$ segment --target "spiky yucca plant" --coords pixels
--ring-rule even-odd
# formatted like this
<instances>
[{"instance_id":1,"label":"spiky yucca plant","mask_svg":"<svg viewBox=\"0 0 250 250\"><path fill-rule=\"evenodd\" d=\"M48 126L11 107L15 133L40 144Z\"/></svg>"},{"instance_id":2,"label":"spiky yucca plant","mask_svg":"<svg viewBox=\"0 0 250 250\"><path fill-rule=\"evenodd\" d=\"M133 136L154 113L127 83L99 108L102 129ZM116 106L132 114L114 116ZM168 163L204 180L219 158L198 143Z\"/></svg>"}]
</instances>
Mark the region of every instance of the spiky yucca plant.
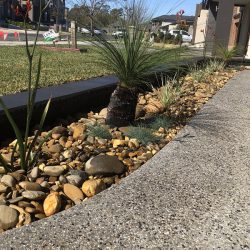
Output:
<instances>
[{"instance_id":1,"label":"spiky yucca plant","mask_svg":"<svg viewBox=\"0 0 250 250\"><path fill-rule=\"evenodd\" d=\"M146 41L146 26L143 26L138 23L134 22L133 25L124 25L125 34L123 38L116 44L109 42L103 37L97 37L95 44L99 53L100 53L101 59L100 63L106 68L113 71L115 75L119 78L119 83L112 95L108 107L108 112L106 122L109 125L119 127L128 125L134 120L138 94L138 87L142 84L147 82L147 77L155 73L164 71L171 60L173 63L180 53L175 50L158 50L150 48L151 44Z\"/></svg>"}]
</instances>

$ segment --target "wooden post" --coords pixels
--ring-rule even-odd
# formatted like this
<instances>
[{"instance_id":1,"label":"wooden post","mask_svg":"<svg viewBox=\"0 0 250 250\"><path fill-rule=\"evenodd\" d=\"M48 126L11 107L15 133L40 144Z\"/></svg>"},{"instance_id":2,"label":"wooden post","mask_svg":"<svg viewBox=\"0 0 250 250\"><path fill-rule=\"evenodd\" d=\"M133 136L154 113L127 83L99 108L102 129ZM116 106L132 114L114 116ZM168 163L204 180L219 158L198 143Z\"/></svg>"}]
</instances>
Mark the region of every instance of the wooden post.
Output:
<instances>
[{"instance_id":1,"label":"wooden post","mask_svg":"<svg viewBox=\"0 0 250 250\"><path fill-rule=\"evenodd\" d=\"M76 49L77 47L77 41L76 32L77 30L76 23L75 21L71 21L71 37L72 47Z\"/></svg>"}]
</instances>

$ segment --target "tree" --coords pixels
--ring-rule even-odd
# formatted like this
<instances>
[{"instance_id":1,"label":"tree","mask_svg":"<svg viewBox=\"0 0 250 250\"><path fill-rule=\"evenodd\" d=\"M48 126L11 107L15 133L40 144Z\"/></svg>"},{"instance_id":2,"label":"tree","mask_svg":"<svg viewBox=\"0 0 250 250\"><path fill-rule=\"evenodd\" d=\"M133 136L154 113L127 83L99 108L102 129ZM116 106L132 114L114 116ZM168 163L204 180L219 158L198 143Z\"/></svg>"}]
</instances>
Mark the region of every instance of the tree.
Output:
<instances>
[{"instance_id":1,"label":"tree","mask_svg":"<svg viewBox=\"0 0 250 250\"><path fill-rule=\"evenodd\" d=\"M140 85L146 83L149 75L164 71L166 68L168 62L176 60L176 54L174 50L154 50L150 49L150 43L147 42L145 38L148 27L145 23L145 13L141 13L144 9L134 0L133 0L131 6L129 6L129 15L126 16L123 26L125 31L122 41L117 44L111 43L102 37L96 37L97 41L95 44L101 57L100 63L105 67L112 70L119 79L119 83L112 95L108 107L108 111L106 123L114 127L118 127L130 125L134 121L137 101L138 97L138 90Z\"/></svg>"}]
</instances>

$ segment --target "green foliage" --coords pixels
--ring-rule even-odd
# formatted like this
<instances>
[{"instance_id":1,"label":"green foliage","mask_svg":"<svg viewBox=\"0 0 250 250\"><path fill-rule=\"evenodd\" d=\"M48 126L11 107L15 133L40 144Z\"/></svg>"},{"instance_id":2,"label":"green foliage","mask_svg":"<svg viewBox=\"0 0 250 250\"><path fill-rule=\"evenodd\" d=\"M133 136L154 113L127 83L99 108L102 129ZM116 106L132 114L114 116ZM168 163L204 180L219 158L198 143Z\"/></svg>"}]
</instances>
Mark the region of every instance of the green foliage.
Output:
<instances>
[{"instance_id":1,"label":"green foliage","mask_svg":"<svg viewBox=\"0 0 250 250\"><path fill-rule=\"evenodd\" d=\"M10 20L8 20L8 23L22 28L25 29L25 28L28 29L33 29L33 25L22 22Z\"/></svg>"},{"instance_id":2,"label":"green foliage","mask_svg":"<svg viewBox=\"0 0 250 250\"><path fill-rule=\"evenodd\" d=\"M98 137L99 138L111 140L112 138L112 136L108 129L98 124L94 126L92 125L88 126L88 135L95 137Z\"/></svg>"},{"instance_id":3,"label":"green foliage","mask_svg":"<svg viewBox=\"0 0 250 250\"><path fill-rule=\"evenodd\" d=\"M225 62L220 60L215 59L211 59L206 63L204 71L209 75L217 71L222 71L225 67Z\"/></svg>"},{"instance_id":4,"label":"green foliage","mask_svg":"<svg viewBox=\"0 0 250 250\"><path fill-rule=\"evenodd\" d=\"M238 53L238 49L235 47L234 47L231 49L227 48L223 46L218 46L216 50L216 54L218 57L219 58L225 62L223 63L227 63L226 64Z\"/></svg>"},{"instance_id":5,"label":"green foliage","mask_svg":"<svg viewBox=\"0 0 250 250\"><path fill-rule=\"evenodd\" d=\"M50 99L47 103L42 114L38 129L35 134L33 138L30 143L28 138L30 131L30 125L32 117L36 96L40 78L41 66L41 54L39 57L36 76L34 82L32 78L33 70L33 60L35 53L40 24L42 12L41 11L34 46L30 48L28 42L27 27L24 21L25 30L26 46L26 51L28 62L28 69L29 67L28 76L28 93L27 104L26 127L25 132L24 136L23 136L14 119L10 113L7 107L0 97L0 105L3 109L15 134L16 138L16 143L12 152L12 159L10 164L7 163L1 155L0 158L0 163L2 164L6 171L10 171L14 170L13 161L14 155L16 151L19 155L20 161L20 166L23 170L27 171L35 165L39 152L43 144L47 139L50 135L50 134L39 143L38 138L40 134L45 121L46 116L50 105Z\"/></svg>"},{"instance_id":6,"label":"green foliage","mask_svg":"<svg viewBox=\"0 0 250 250\"><path fill-rule=\"evenodd\" d=\"M163 72L167 67L168 62L175 62L177 53L179 55L176 50L172 49L167 49L155 50L150 49L151 44L146 41L145 36L147 28L141 26L136 22L132 27L128 25L124 27L125 33L126 35L115 44L108 41L102 36L96 37L97 41L96 40L95 45L101 57L100 62L106 69L110 69L119 79L122 86L130 88L136 87L140 84L145 83L148 76L158 72Z\"/></svg>"},{"instance_id":7,"label":"green foliage","mask_svg":"<svg viewBox=\"0 0 250 250\"><path fill-rule=\"evenodd\" d=\"M130 138L134 138L136 139L143 144L146 145L149 143L159 142L161 139L161 137L154 135L152 130L141 126L137 126L139 127L129 127L128 131L125 134Z\"/></svg>"},{"instance_id":8,"label":"green foliage","mask_svg":"<svg viewBox=\"0 0 250 250\"><path fill-rule=\"evenodd\" d=\"M159 99L163 105L165 109L167 109L176 101L180 94L180 83L178 79L179 78L175 76L172 78L162 76L161 78L161 82L162 86L158 89L153 89L157 94Z\"/></svg>"},{"instance_id":9,"label":"green foliage","mask_svg":"<svg viewBox=\"0 0 250 250\"><path fill-rule=\"evenodd\" d=\"M191 77L192 77L195 82L201 82L205 80L207 75L206 71L201 67L197 65L196 65L189 67L189 73Z\"/></svg>"},{"instance_id":10,"label":"green foliage","mask_svg":"<svg viewBox=\"0 0 250 250\"><path fill-rule=\"evenodd\" d=\"M157 130L162 127L163 128L168 129L172 126L174 122L173 119L170 118L165 116L157 116L149 125L149 127L153 129L153 130Z\"/></svg>"}]
</instances>

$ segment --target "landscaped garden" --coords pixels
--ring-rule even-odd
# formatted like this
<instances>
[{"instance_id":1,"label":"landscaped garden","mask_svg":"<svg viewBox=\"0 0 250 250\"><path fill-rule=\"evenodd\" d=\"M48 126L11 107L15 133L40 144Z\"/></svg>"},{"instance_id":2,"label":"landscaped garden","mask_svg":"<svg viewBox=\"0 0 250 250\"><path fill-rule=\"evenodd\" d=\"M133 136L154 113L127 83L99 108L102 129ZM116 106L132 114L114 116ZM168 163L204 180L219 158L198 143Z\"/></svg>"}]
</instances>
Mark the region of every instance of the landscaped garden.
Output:
<instances>
[{"instance_id":1,"label":"landscaped garden","mask_svg":"<svg viewBox=\"0 0 250 250\"><path fill-rule=\"evenodd\" d=\"M49 53L44 55L42 64L40 60L33 62L35 50L27 48L28 66L25 62L24 51L19 47L19 55L24 56L20 63L20 70L9 65L15 70L9 78L23 79L23 84L26 77L23 69L27 67L29 76L34 75L28 79L28 85L23 85L17 90L28 89L26 129L24 135L17 126L14 119L1 99L0 103L3 108L16 135L16 139L8 145L0 149L0 231L23 226L70 208L76 204L84 202L114 184L118 184L125 177L140 167L150 159L175 137L178 132L201 107L205 103L236 74L239 69L227 66L224 61L215 59L204 61L202 65L195 65L186 70L186 75L179 75L177 70L173 77L163 73L169 62L178 61L179 52L172 50L152 50L144 39L146 29L134 23L132 30L130 26L121 46L117 46L100 37L95 41L96 51L103 60L95 72L85 62L84 56L80 54L63 54L52 53L53 60L49 59ZM78 67L80 80L83 75L83 68L94 74L98 72L112 72L119 78L119 83L112 95L108 107L102 109L97 113L89 112L87 116L76 119L73 123L65 121L49 131L44 131L43 126L50 104L49 99L41 117L41 121L36 130L32 132L31 121L39 80L39 74L41 69L48 75L43 65L53 65L58 60L57 68L59 72L66 71L66 63L60 58L64 56L72 59L77 57L79 61ZM71 60L64 58L68 63L68 68L71 76L76 78ZM157 74L159 81L153 79L152 74ZM61 74L56 74L53 84ZM16 77L19 71L21 76Z\"/></svg>"}]
</instances>

